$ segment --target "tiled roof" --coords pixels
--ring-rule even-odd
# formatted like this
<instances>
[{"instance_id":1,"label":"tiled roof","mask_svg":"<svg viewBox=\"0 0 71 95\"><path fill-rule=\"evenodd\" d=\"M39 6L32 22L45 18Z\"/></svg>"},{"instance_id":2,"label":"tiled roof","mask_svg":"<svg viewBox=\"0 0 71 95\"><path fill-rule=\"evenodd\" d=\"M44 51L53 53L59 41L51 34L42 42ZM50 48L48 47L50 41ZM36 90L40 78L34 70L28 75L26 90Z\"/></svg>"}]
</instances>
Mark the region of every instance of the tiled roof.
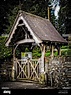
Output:
<instances>
[{"instance_id":1,"label":"tiled roof","mask_svg":"<svg viewBox=\"0 0 71 95\"><path fill-rule=\"evenodd\" d=\"M67 42L59 33L48 19L43 18L39 16L37 16L33 14L22 11L20 11L17 16L12 27L11 31L6 43L7 43L8 46L9 44L10 43L12 38L13 38L13 34L15 33L15 31L13 32L13 30L19 17L22 16L28 24L30 28L31 28L33 32L36 36L37 37L42 41L58 42L59 44L59 42L62 43L66 43Z\"/></svg>"},{"instance_id":2,"label":"tiled roof","mask_svg":"<svg viewBox=\"0 0 71 95\"><path fill-rule=\"evenodd\" d=\"M35 15L29 14L31 13L23 12L23 16L33 31L41 40L45 41L49 41L62 42L66 42L66 41L58 32L49 20Z\"/></svg>"}]
</instances>

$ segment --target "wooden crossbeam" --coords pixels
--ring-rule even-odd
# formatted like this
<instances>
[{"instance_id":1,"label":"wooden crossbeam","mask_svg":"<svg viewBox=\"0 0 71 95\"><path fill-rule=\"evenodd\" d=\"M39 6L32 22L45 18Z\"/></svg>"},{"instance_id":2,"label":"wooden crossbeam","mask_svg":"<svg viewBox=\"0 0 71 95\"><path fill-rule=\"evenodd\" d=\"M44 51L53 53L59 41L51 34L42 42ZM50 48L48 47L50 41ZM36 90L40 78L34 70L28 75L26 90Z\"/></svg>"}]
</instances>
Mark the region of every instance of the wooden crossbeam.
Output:
<instances>
[{"instance_id":1,"label":"wooden crossbeam","mask_svg":"<svg viewBox=\"0 0 71 95\"><path fill-rule=\"evenodd\" d=\"M23 26L25 24L18 24L18 26Z\"/></svg>"}]
</instances>

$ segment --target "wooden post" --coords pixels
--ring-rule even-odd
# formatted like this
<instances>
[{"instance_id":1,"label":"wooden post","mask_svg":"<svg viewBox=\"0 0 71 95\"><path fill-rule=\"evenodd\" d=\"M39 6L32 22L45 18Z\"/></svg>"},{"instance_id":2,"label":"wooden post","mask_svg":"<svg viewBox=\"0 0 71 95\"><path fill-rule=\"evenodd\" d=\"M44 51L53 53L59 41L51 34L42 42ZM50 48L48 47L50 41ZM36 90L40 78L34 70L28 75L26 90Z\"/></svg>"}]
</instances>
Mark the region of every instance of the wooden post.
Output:
<instances>
[{"instance_id":1,"label":"wooden post","mask_svg":"<svg viewBox=\"0 0 71 95\"><path fill-rule=\"evenodd\" d=\"M15 59L15 52L18 45L16 45L16 46L13 50L13 61L12 72L12 79L14 82L15 78L15 64L16 66Z\"/></svg>"},{"instance_id":2,"label":"wooden post","mask_svg":"<svg viewBox=\"0 0 71 95\"><path fill-rule=\"evenodd\" d=\"M61 56L61 47L59 45L58 51L58 55Z\"/></svg>"},{"instance_id":3,"label":"wooden post","mask_svg":"<svg viewBox=\"0 0 71 95\"><path fill-rule=\"evenodd\" d=\"M12 81L14 81L14 78L15 74L14 76L15 72L14 73L15 70L14 66L15 62L14 64L15 58L15 53L13 49L13 60L12 71Z\"/></svg>"},{"instance_id":4,"label":"wooden post","mask_svg":"<svg viewBox=\"0 0 71 95\"><path fill-rule=\"evenodd\" d=\"M55 46L51 45L51 59L53 59L54 55L54 47Z\"/></svg>"},{"instance_id":5,"label":"wooden post","mask_svg":"<svg viewBox=\"0 0 71 95\"><path fill-rule=\"evenodd\" d=\"M12 69L12 80L13 82L15 78L13 77L15 76L14 73L15 69L13 64Z\"/></svg>"},{"instance_id":6,"label":"wooden post","mask_svg":"<svg viewBox=\"0 0 71 95\"><path fill-rule=\"evenodd\" d=\"M17 78L17 66L18 66L16 62L15 63L15 70L16 74L15 72L16 75L15 75Z\"/></svg>"},{"instance_id":7,"label":"wooden post","mask_svg":"<svg viewBox=\"0 0 71 95\"><path fill-rule=\"evenodd\" d=\"M42 54L41 59L41 71L43 74L44 70L44 63L45 51L45 45L42 44L41 49Z\"/></svg>"},{"instance_id":8,"label":"wooden post","mask_svg":"<svg viewBox=\"0 0 71 95\"><path fill-rule=\"evenodd\" d=\"M30 77L30 65L28 60L28 80Z\"/></svg>"},{"instance_id":9,"label":"wooden post","mask_svg":"<svg viewBox=\"0 0 71 95\"><path fill-rule=\"evenodd\" d=\"M48 6L48 20L50 20L50 10Z\"/></svg>"},{"instance_id":10,"label":"wooden post","mask_svg":"<svg viewBox=\"0 0 71 95\"><path fill-rule=\"evenodd\" d=\"M42 55L41 58L40 69L41 77L41 81L44 81L45 79L44 73L45 73L44 67L45 67L44 59L45 55L45 45L43 43L41 46L41 51Z\"/></svg>"}]
</instances>

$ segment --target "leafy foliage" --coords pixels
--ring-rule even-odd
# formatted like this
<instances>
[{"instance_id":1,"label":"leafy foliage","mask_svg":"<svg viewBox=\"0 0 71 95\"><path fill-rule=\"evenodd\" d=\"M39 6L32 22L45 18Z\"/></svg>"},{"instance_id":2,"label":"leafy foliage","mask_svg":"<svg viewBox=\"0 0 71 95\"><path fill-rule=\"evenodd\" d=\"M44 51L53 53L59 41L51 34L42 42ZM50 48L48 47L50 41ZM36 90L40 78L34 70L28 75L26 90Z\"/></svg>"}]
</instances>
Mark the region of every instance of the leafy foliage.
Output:
<instances>
[{"instance_id":1,"label":"leafy foliage","mask_svg":"<svg viewBox=\"0 0 71 95\"><path fill-rule=\"evenodd\" d=\"M4 59L8 57L12 56L12 49L5 46L5 42L7 37L0 37L0 60Z\"/></svg>"},{"instance_id":2,"label":"leafy foliage","mask_svg":"<svg viewBox=\"0 0 71 95\"><path fill-rule=\"evenodd\" d=\"M0 28L0 32L1 30L0 35L3 33L6 33L4 34L9 33L14 21L17 14L20 9L34 14L44 17L44 18L47 17L47 6L48 0L44 1L46 0L20 0L20 3L19 0L15 1L16 0L2 0L2 2L0 4L0 14L1 12L0 19L1 19L0 22L1 23Z\"/></svg>"},{"instance_id":3,"label":"leafy foliage","mask_svg":"<svg viewBox=\"0 0 71 95\"><path fill-rule=\"evenodd\" d=\"M71 33L71 14L70 1L68 0L60 0L60 5L59 18L58 22L59 24L59 29L58 29L61 34L64 33L64 34L67 33L67 34L70 33Z\"/></svg>"},{"instance_id":4,"label":"leafy foliage","mask_svg":"<svg viewBox=\"0 0 71 95\"><path fill-rule=\"evenodd\" d=\"M5 34L9 32L11 30L7 31L7 29L10 25L9 15L13 16L11 13L11 12L13 9L18 3L18 1L15 2L14 0L1 0L0 5L0 15L1 13L0 18L0 36L2 33L6 33Z\"/></svg>"},{"instance_id":5,"label":"leafy foliage","mask_svg":"<svg viewBox=\"0 0 71 95\"><path fill-rule=\"evenodd\" d=\"M39 47L37 46L35 47L34 48L32 52L33 54L33 58L40 58L41 56L41 51Z\"/></svg>"}]
</instances>

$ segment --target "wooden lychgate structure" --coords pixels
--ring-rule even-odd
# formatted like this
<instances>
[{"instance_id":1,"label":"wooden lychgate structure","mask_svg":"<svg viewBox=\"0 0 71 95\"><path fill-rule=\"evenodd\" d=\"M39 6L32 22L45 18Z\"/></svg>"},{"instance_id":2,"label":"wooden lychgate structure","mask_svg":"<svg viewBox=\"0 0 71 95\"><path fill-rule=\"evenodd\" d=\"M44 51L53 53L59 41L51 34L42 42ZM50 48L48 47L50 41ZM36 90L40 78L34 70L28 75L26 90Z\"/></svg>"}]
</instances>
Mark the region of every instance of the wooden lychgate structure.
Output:
<instances>
[{"instance_id":1,"label":"wooden lychgate structure","mask_svg":"<svg viewBox=\"0 0 71 95\"><path fill-rule=\"evenodd\" d=\"M51 52L51 59L53 58L54 54L54 48L57 48L59 56L60 54L61 56L61 52L60 48L62 44L66 43L66 39L65 41L63 37L62 39L62 37L54 27L49 20L32 14L22 11L19 11L19 12L17 16L11 29L11 31L8 38L6 42L6 46L14 48L13 49L13 60L12 73L12 77L13 81L15 79L26 79L40 81L44 81L46 71L45 73L45 59L44 61L45 53L48 46ZM35 59L31 58L31 59L27 57L26 59L21 59L21 54L19 59L17 56L19 54L15 54L17 53L17 49L20 48L20 53L25 50L26 46L28 48L31 53L35 46L37 46L38 46L41 51L41 57L39 59Z\"/></svg>"}]
</instances>

